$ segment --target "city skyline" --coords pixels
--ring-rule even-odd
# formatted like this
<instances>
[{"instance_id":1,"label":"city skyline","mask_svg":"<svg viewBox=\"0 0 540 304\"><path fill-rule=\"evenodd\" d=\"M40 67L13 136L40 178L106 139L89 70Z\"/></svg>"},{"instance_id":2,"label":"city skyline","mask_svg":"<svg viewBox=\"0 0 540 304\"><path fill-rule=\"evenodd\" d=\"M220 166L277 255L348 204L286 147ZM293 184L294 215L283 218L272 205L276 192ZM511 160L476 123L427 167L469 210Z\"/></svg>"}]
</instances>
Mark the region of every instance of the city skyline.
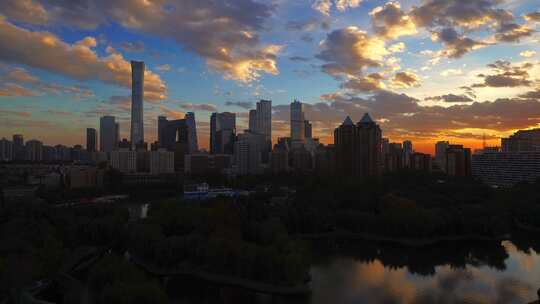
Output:
<instances>
[{"instance_id":1,"label":"city skyline","mask_svg":"<svg viewBox=\"0 0 540 304\"><path fill-rule=\"evenodd\" d=\"M348 114L356 122L368 111L392 141L412 140L417 151L434 154L434 144L444 139L473 148L481 148L485 136L488 145L500 145L500 137L506 137L518 130L537 127L540 121L539 82L540 74L538 32L540 21L539 5L533 1L488 1L468 2L451 0L439 5L437 0L409 1L319 1L262 3L250 0L230 7L225 3L213 6L204 1L172 1L124 3L95 1L86 8L32 0L25 8L13 0L0 3L0 41L12 41L0 45L0 117L1 137L11 138L11 134L24 134L27 139L36 138L47 144L85 145L87 128L99 129L99 118L106 115L115 116L120 127L120 138L130 138L131 88L131 61L144 61L144 124L145 142L156 141L157 116L163 115L171 119L183 119L188 112L195 113L199 146L208 150L211 112L231 112L237 115L237 130L248 129L249 110L261 99L272 100L272 140L289 135L289 103L298 98L305 106L305 116L311 121L313 137L320 138L322 143L332 143L332 132ZM172 8L181 3L204 12L216 20L227 20L225 26L210 22L201 28L192 27L202 18ZM208 35L204 42L197 39L198 35ZM37 57L26 50L40 50ZM183 28L178 33L166 28Z\"/></svg>"}]
</instances>

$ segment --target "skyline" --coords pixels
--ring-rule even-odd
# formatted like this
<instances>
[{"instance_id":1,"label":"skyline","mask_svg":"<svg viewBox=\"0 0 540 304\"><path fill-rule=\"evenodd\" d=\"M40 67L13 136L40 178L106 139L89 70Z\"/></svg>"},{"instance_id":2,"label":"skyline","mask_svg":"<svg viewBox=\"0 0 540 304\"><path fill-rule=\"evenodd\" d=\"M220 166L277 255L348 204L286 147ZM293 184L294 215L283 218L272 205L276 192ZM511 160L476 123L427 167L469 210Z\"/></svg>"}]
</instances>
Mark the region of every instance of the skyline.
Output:
<instances>
[{"instance_id":1,"label":"skyline","mask_svg":"<svg viewBox=\"0 0 540 304\"><path fill-rule=\"evenodd\" d=\"M98 129L100 116L115 115L120 123L121 138L129 138L131 72L129 60L143 60L146 65L144 89L144 126L147 143L156 140L157 116L164 115L171 119L182 118L186 112L195 112L200 146L208 150L210 113L229 111L237 114L239 130L247 129L248 112L260 98L273 101L272 134L274 138L289 135L289 103L296 98L305 104L305 116L313 125L313 136L331 144L333 131L348 114L356 122L368 111L392 141L412 140L417 151L433 153L434 142L445 139L474 148L481 147L484 133L489 145L500 144L499 139L517 130L535 127L540 122L539 5L533 1L402 1L396 2L357 0L341 1L289 2L275 1L265 4L250 0L215 3L208 1L137 1L128 3L93 1L95 12L80 5L52 4L47 1L10 0L0 3L0 41L11 41L0 45L0 69L4 75L0 81L0 138L23 133L27 139L38 138L45 143L84 144L86 127ZM177 9L181 2L187 9Z\"/></svg>"}]
</instances>

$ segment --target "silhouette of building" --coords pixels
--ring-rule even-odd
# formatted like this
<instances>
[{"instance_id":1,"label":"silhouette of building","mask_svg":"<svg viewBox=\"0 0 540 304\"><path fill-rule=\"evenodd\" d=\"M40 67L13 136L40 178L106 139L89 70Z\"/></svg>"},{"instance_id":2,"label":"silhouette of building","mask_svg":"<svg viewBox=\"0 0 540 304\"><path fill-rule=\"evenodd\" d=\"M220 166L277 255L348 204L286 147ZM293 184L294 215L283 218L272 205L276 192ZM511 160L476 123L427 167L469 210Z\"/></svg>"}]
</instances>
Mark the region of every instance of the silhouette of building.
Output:
<instances>
[{"instance_id":1,"label":"silhouette of building","mask_svg":"<svg viewBox=\"0 0 540 304\"><path fill-rule=\"evenodd\" d=\"M167 150L162 148L155 151L149 152L150 158L150 173L155 174L174 173L174 152L167 151Z\"/></svg>"},{"instance_id":2,"label":"silhouette of building","mask_svg":"<svg viewBox=\"0 0 540 304\"><path fill-rule=\"evenodd\" d=\"M43 160L43 143L40 141L33 139L35 140L30 140L26 142L26 144L25 148L27 155L25 160L37 162Z\"/></svg>"},{"instance_id":3,"label":"silhouette of building","mask_svg":"<svg viewBox=\"0 0 540 304\"><path fill-rule=\"evenodd\" d=\"M324 176L334 175L336 172L336 155L334 145L319 145L315 152L314 169L317 174Z\"/></svg>"},{"instance_id":4,"label":"silhouette of building","mask_svg":"<svg viewBox=\"0 0 540 304\"><path fill-rule=\"evenodd\" d=\"M13 135L13 159L16 160L23 160L26 158L26 154L25 150L24 141L23 135L18 134L14 134L16 135Z\"/></svg>"},{"instance_id":5,"label":"silhouette of building","mask_svg":"<svg viewBox=\"0 0 540 304\"><path fill-rule=\"evenodd\" d=\"M469 148L465 148L461 145L448 145L446 152L446 168L445 172L450 176L471 176L471 152Z\"/></svg>"},{"instance_id":6,"label":"silhouette of building","mask_svg":"<svg viewBox=\"0 0 540 304\"><path fill-rule=\"evenodd\" d=\"M413 170L426 172L431 174L432 170L432 159L431 155L422 153L414 152L416 153L412 153L409 157L410 161L409 162L409 168Z\"/></svg>"},{"instance_id":7,"label":"silhouette of building","mask_svg":"<svg viewBox=\"0 0 540 304\"><path fill-rule=\"evenodd\" d=\"M307 150L305 146L299 146L292 149L289 153L289 162L292 169L296 172L301 172L305 173L313 170L313 158L311 153Z\"/></svg>"},{"instance_id":8,"label":"silhouette of building","mask_svg":"<svg viewBox=\"0 0 540 304\"><path fill-rule=\"evenodd\" d=\"M403 147L401 143L388 143L388 150L386 154L384 154L384 170L387 172L393 172L398 171L403 169L405 164Z\"/></svg>"},{"instance_id":9,"label":"silhouette of building","mask_svg":"<svg viewBox=\"0 0 540 304\"><path fill-rule=\"evenodd\" d=\"M304 123L304 136L306 139L311 138L312 138L312 125L310 121L309 120L305 120Z\"/></svg>"},{"instance_id":10,"label":"silhouette of building","mask_svg":"<svg viewBox=\"0 0 540 304\"><path fill-rule=\"evenodd\" d=\"M87 128L86 131L86 151L91 152L96 152L97 150L97 133L96 129L92 128Z\"/></svg>"},{"instance_id":11,"label":"silhouette of building","mask_svg":"<svg viewBox=\"0 0 540 304\"><path fill-rule=\"evenodd\" d=\"M5 138L0 139L0 161L11 161L13 158L13 143Z\"/></svg>"},{"instance_id":12,"label":"silhouette of building","mask_svg":"<svg viewBox=\"0 0 540 304\"><path fill-rule=\"evenodd\" d=\"M213 154L232 154L234 147L234 142L236 135L236 117L235 113L224 112L222 113L212 113L210 120L210 152Z\"/></svg>"},{"instance_id":13,"label":"silhouette of building","mask_svg":"<svg viewBox=\"0 0 540 304\"><path fill-rule=\"evenodd\" d=\"M201 176L211 174L228 174L230 170L232 161L232 156L227 154L211 154L201 153L199 154L186 155L185 159L185 163L184 172L188 175L197 175Z\"/></svg>"},{"instance_id":14,"label":"silhouette of building","mask_svg":"<svg viewBox=\"0 0 540 304\"><path fill-rule=\"evenodd\" d=\"M265 144L265 136L261 134L246 131L246 132L239 134L237 140L234 144L234 159L235 173L238 175L254 175L262 173L261 162L261 151Z\"/></svg>"},{"instance_id":15,"label":"silhouette of building","mask_svg":"<svg viewBox=\"0 0 540 304\"><path fill-rule=\"evenodd\" d=\"M189 150L190 154L196 153L198 150L197 130L196 126L195 113L193 112L187 112L185 115L186 124L188 128L188 134Z\"/></svg>"},{"instance_id":16,"label":"silhouette of building","mask_svg":"<svg viewBox=\"0 0 540 304\"><path fill-rule=\"evenodd\" d=\"M144 142L144 119L143 115L144 81L144 75L145 67L144 62L135 61L131 61L132 91L131 116L131 127L130 140L133 145L135 145L141 142Z\"/></svg>"},{"instance_id":17,"label":"silhouette of building","mask_svg":"<svg viewBox=\"0 0 540 304\"><path fill-rule=\"evenodd\" d=\"M290 171L289 170L289 148L287 142L287 140L283 138L279 138L277 143L274 146L273 150L272 150L270 159L271 171L274 174L278 174Z\"/></svg>"},{"instance_id":18,"label":"silhouette of building","mask_svg":"<svg viewBox=\"0 0 540 304\"><path fill-rule=\"evenodd\" d=\"M253 109L249 111L249 128L250 132L257 132L257 110Z\"/></svg>"},{"instance_id":19,"label":"silhouette of building","mask_svg":"<svg viewBox=\"0 0 540 304\"><path fill-rule=\"evenodd\" d=\"M493 152L487 151L480 154L474 154L472 157L472 175L488 185L499 186L512 186L520 182L533 182L540 178L540 151L512 152Z\"/></svg>"},{"instance_id":20,"label":"silhouette of building","mask_svg":"<svg viewBox=\"0 0 540 304\"><path fill-rule=\"evenodd\" d=\"M136 172L137 166L137 152L130 150L126 148L122 148L115 151L110 151L110 163L111 167L125 173L132 173Z\"/></svg>"},{"instance_id":21,"label":"silhouette of building","mask_svg":"<svg viewBox=\"0 0 540 304\"><path fill-rule=\"evenodd\" d=\"M163 116L158 116L158 135L159 147L165 149L169 151L176 151L176 143L180 141L188 146L186 153L188 154L193 147L193 145L190 145L190 129L186 119L168 120Z\"/></svg>"},{"instance_id":22,"label":"silhouette of building","mask_svg":"<svg viewBox=\"0 0 540 304\"><path fill-rule=\"evenodd\" d=\"M536 129L526 130L520 130L515 133L509 137L501 139L502 152L519 152L540 151L540 128Z\"/></svg>"},{"instance_id":23,"label":"silhouette of building","mask_svg":"<svg viewBox=\"0 0 540 304\"><path fill-rule=\"evenodd\" d=\"M299 145L303 145L305 138L305 126L304 105L296 99L290 105L290 121L292 146L290 147L293 149Z\"/></svg>"},{"instance_id":24,"label":"silhouette of building","mask_svg":"<svg viewBox=\"0 0 540 304\"><path fill-rule=\"evenodd\" d=\"M379 175L381 171L381 147L382 133L380 128L370 117L367 112L355 126L349 116L344 121L334 132L334 143L336 150L337 173L348 176L366 177Z\"/></svg>"},{"instance_id":25,"label":"silhouette of building","mask_svg":"<svg viewBox=\"0 0 540 304\"><path fill-rule=\"evenodd\" d=\"M407 168L409 168L411 164L410 165L411 155L414 153L412 141L408 140L404 140L406 141L403 141L403 150L404 166Z\"/></svg>"},{"instance_id":26,"label":"silhouette of building","mask_svg":"<svg viewBox=\"0 0 540 304\"><path fill-rule=\"evenodd\" d=\"M435 162L438 168L442 170L444 172L446 169L446 151L449 145L449 141L438 141L435 145Z\"/></svg>"},{"instance_id":27,"label":"silhouette of building","mask_svg":"<svg viewBox=\"0 0 540 304\"><path fill-rule=\"evenodd\" d=\"M114 116L104 116L100 118L100 132L99 136L100 142L100 152L111 152L116 149L119 141L118 133L119 135L119 128Z\"/></svg>"}]
</instances>

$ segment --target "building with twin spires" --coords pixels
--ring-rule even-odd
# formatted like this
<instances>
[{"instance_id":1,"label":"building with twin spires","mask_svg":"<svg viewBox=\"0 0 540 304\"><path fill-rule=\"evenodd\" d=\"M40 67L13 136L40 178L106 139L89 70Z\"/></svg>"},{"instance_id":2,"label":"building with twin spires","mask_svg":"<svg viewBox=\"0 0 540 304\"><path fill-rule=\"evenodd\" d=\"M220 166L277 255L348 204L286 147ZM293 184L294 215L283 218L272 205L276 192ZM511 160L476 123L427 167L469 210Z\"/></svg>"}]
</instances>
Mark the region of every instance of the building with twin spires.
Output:
<instances>
[{"instance_id":1,"label":"building with twin spires","mask_svg":"<svg viewBox=\"0 0 540 304\"><path fill-rule=\"evenodd\" d=\"M343 176L366 177L379 175L381 173L382 141L382 132L379 126L372 120L367 112L356 125L348 116L344 121L334 132L334 143L336 154L336 173Z\"/></svg>"}]
</instances>

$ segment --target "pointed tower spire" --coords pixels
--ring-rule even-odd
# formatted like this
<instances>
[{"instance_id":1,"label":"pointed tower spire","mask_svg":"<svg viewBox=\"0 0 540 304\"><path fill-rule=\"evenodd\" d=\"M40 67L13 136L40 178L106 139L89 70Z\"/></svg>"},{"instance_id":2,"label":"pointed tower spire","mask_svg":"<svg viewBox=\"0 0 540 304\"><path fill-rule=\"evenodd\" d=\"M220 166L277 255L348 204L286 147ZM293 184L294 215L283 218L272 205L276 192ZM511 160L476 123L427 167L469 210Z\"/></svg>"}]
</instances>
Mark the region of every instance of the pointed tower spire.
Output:
<instances>
[{"instance_id":1,"label":"pointed tower spire","mask_svg":"<svg viewBox=\"0 0 540 304\"><path fill-rule=\"evenodd\" d=\"M353 121L351 119L348 115L343 122L342 125L347 126L354 125Z\"/></svg>"},{"instance_id":2,"label":"pointed tower spire","mask_svg":"<svg viewBox=\"0 0 540 304\"><path fill-rule=\"evenodd\" d=\"M374 123L374 122L368 113L365 113L361 120L360 119L359 123Z\"/></svg>"}]
</instances>

